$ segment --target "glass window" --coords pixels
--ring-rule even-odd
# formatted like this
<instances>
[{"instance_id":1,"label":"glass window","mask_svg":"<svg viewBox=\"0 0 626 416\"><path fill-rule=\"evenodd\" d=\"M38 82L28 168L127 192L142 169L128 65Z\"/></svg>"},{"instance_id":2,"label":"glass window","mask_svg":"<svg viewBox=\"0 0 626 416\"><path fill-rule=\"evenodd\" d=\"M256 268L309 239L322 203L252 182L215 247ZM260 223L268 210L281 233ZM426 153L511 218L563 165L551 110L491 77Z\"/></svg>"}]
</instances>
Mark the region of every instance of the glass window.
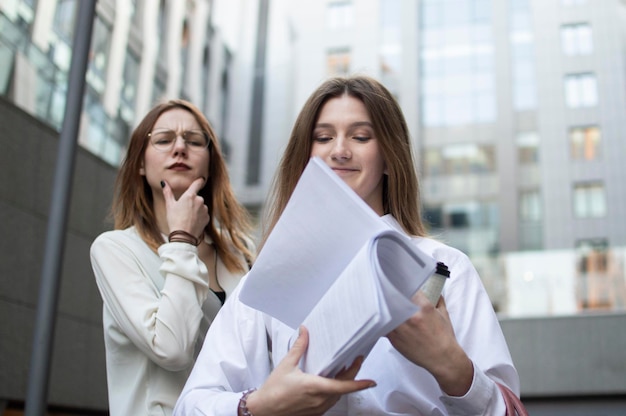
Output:
<instances>
[{"instance_id":1,"label":"glass window","mask_svg":"<svg viewBox=\"0 0 626 416\"><path fill-rule=\"evenodd\" d=\"M444 175L449 175L477 173L487 173L494 172L496 167L494 146L490 145L479 145L473 144L458 144L446 146L440 149L428 149L425 161L426 167L426 171L433 175L440 173Z\"/></svg>"},{"instance_id":2,"label":"glass window","mask_svg":"<svg viewBox=\"0 0 626 416\"><path fill-rule=\"evenodd\" d=\"M29 31L35 15L33 0L15 0L13 1L3 1L4 5L0 8L5 16L19 27L20 31L26 35Z\"/></svg>"},{"instance_id":3,"label":"glass window","mask_svg":"<svg viewBox=\"0 0 626 416\"><path fill-rule=\"evenodd\" d=\"M87 74L87 82L100 96L104 91L106 73L109 57L111 38L111 29L98 15L94 22L94 26L91 45L90 58Z\"/></svg>"},{"instance_id":4,"label":"glass window","mask_svg":"<svg viewBox=\"0 0 626 416\"><path fill-rule=\"evenodd\" d=\"M168 34L168 8L166 0L160 0L157 19L157 24L159 37L158 41L157 52L157 56L165 55L166 51L167 38ZM163 67L165 66L165 59L157 59L157 65Z\"/></svg>"},{"instance_id":5,"label":"glass window","mask_svg":"<svg viewBox=\"0 0 626 416\"><path fill-rule=\"evenodd\" d=\"M400 75L402 67L402 46L401 23L402 13L400 0L385 0L380 2L381 42L380 53L381 65L381 69L383 76ZM393 82L387 78L382 81L386 81Z\"/></svg>"},{"instance_id":6,"label":"glass window","mask_svg":"<svg viewBox=\"0 0 626 416\"><path fill-rule=\"evenodd\" d=\"M77 4L75 0L58 0L55 13L53 24L54 31L66 44L72 44L77 8Z\"/></svg>"},{"instance_id":7,"label":"glass window","mask_svg":"<svg viewBox=\"0 0 626 416\"><path fill-rule=\"evenodd\" d=\"M440 149L432 148L422 150L423 157L422 158L422 165L424 168L424 176L436 176L442 174L443 170L443 160L442 155Z\"/></svg>"},{"instance_id":8,"label":"glass window","mask_svg":"<svg viewBox=\"0 0 626 416\"><path fill-rule=\"evenodd\" d=\"M444 103L444 119L446 125L453 125L468 124L473 121L473 110L471 98L470 94L459 94L457 95L448 95Z\"/></svg>"},{"instance_id":9,"label":"glass window","mask_svg":"<svg viewBox=\"0 0 626 416\"><path fill-rule=\"evenodd\" d=\"M514 108L521 111L524 110L531 110L536 108L537 102L537 98L536 91L530 86L534 87L534 82L530 85L522 85L521 83L517 83L513 88L514 98Z\"/></svg>"},{"instance_id":10,"label":"glass window","mask_svg":"<svg viewBox=\"0 0 626 416\"><path fill-rule=\"evenodd\" d=\"M591 183L580 183L574 185L574 196L573 200L574 206L574 215L578 218L596 218L605 217L607 209L605 191L603 183L595 182Z\"/></svg>"},{"instance_id":11,"label":"glass window","mask_svg":"<svg viewBox=\"0 0 626 416\"><path fill-rule=\"evenodd\" d=\"M603 238L580 240L576 245L577 275L577 283L576 287L577 301L580 309L611 310L625 303L626 283L615 271L620 269L615 255L611 251L608 241Z\"/></svg>"},{"instance_id":12,"label":"glass window","mask_svg":"<svg viewBox=\"0 0 626 416\"><path fill-rule=\"evenodd\" d=\"M351 1L343 1L341 2L333 2L328 4L327 15L327 24L329 28L334 29L347 28L353 26L353 5Z\"/></svg>"},{"instance_id":13,"label":"glass window","mask_svg":"<svg viewBox=\"0 0 626 416\"><path fill-rule=\"evenodd\" d=\"M528 165L537 164L539 161L539 135L533 131L531 132L521 132L517 134L516 140L518 151L518 162L522 165Z\"/></svg>"},{"instance_id":14,"label":"glass window","mask_svg":"<svg viewBox=\"0 0 626 416\"><path fill-rule=\"evenodd\" d=\"M156 103L162 100L165 96L165 82L164 77L157 74L154 79L152 93L152 103Z\"/></svg>"},{"instance_id":15,"label":"glass window","mask_svg":"<svg viewBox=\"0 0 626 416\"><path fill-rule=\"evenodd\" d=\"M561 4L564 6L572 6L581 5L587 3L587 0L561 0Z\"/></svg>"},{"instance_id":16,"label":"glass window","mask_svg":"<svg viewBox=\"0 0 626 416\"><path fill-rule=\"evenodd\" d=\"M520 192L519 201L519 217L521 221L530 222L537 222L541 221L542 216L541 201L541 196L539 190L528 190Z\"/></svg>"},{"instance_id":17,"label":"glass window","mask_svg":"<svg viewBox=\"0 0 626 416\"><path fill-rule=\"evenodd\" d=\"M143 10L144 4L143 0L130 0L129 4L131 16L131 21L133 26L138 29L142 29L143 25L143 16L144 12Z\"/></svg>"},{"instance_id":18,"label":"glass window","mask_svg":"<svg viewBox=\"0 0 626 416\"><path fill-rule=\"evenodd\" d=\"M532 27L531 18L531 13L527 10L516 10L511 17L511 29L515 32L522 30L527 30Z\"/></svg>"},{"instance_id":19,"label":"glass window","mask_svg":"<svg viewBox=\"0 0 626 416\"><path fill-rule=\"evenodd\" d=\"M511 9L510 22L511 27L510 38L512 57L512 76L513 106L517 111L535 109L537 105L537 92L535 76L534 43L532 28L532 18L527 0L510 0Z\"/></svg>"},{"instance_id":20,"label":"glass window","mask_svg":"<svg viewBox=\"0 0 626 416\"><path fill-rule=\"evenodd\" d=\"M69 73L73 38L77 8L76 2L72 0L60 0L57 4L53 24L53 31L54 35L50 37L50 53L55 64L65 71Z\"/></svg>"},{"instance_id":21,"label":"glass window","mask_svg":"<svg viewBox=\"0 0 626 416\"><path fill-rule=\"evenodd\" d=\"M561 27L561 41L563 53L566 55L584 55L591 54L593 50L592 30L590 25L586 23L581 23L577 24L569 24Z\"/></svg>"},{"instance_id":22,"label":"glass window","mask_svg":"<svg viewBox=\"0 0 626 416\"><path fill-rule=\"evenodd\" d=\"M431 206L426 206L424 209L424 218L428 224L432 228L439 228L443 227L443 214L441 206L437 207Z\"/></svg>"},{"instance_id":23,"label":"glass window","mask_svg":"<svg viewBox=\"0 0 626 416\"><path fill-rule=\"evenodd\" d=\"M437 2L422 2L421 9L421 23L422 27L427 28L439 27L442 26L443 20L443 5L441 1Z\"/></svg>"},{"instance_id":24,"label":"glass window","mask_svg":"<svg viewBox=\"0 0 626 416\"><path fill-rule=\"evenodd\" d=\"M442 102L443 100L435 96L429 97L424 97L422 104L422 109L423 123L428 126L440 126L444 124L444 115Z\"/></svg>"},{"instance_id":25,"label":"glass window","mask_svg":"<svg viewBox=\"0 0 626 416\"><path fill-rule=\"evenodd\" d=\"M495 120L497 116L496 111L496 100L494 92L488 92L484 93L480 93L475 95L474 99L475 109L474 107L475 121L478 122L491 122Z\"/></svg>"},{"instance_id":26,"label":"glass window","mask_svg":"<svg viewBox=\"0 0 626 416\"><path fill-rule=\"evenodd\" d=\"M443 3L444 25L448 27L454 27L468 23L471 16L471 7L470 2L463 0L448 0Z\"/></svg>"},{"instance_id":27,"label":"glass window","mask_svg":"<svg viewBox=\"0 0 626 416\"><path fill-rule=\"evenodd\" d=\"M226 128L228 117L228 113L231 97L231 83L230 81L233 70L233 54L230 49L224 46L222 50L223 57L222 59L223 65L221 71L222 73L220 91L221 96L220 113L220 122L221 128L219 134L224 144L224 154L227 161L230 161L230 146L228 136L226 132Z\"/></svg>"},{"instance_id":28,"label":"glass window","mask_svg":"<svg viewBox=\"0 0 626 416\"><path fill-rule=\"evenodd\" d=\"M588 126L584 127L575 127L569 130L569 135L571 151L571 156L573 160L596 160L600 158L601 154L600 141L601 143L601 130L596 126Z\"/></svg>"},{"instance_id":29,"label":"glass window","mask_svg":"<svg viewBox=\"0 0 626 416\"><path fill-rule=\"evenodd\" d=\"M568 107L572 108L591 107L596 106L598 102L597 83L595 74L589 73L585 73L581 74L576 74L566 75L565 80L565 93L566 103Z\"/></svg>"},{"instance_id":30,"label":"glass window","mask_svg":"<svg viewBox=\"0 0 626 416\"><path fill-rule=\"evenodd\" d=\"M444 204L442 208L443 214L443 222L445 226L453 228L478 228L496 226L499 220L495 203L491 202L485 202L470 200L462 202Z\"/></svg>"},{"instance_id":31,"label":"glass window","mask_svg":"<svg viewBox=\"0 0 626 416\"><path fill-rule=\"evenodd\" d=\"M509 4L511 9L512 10L516 11L517 10L529 10L530 8L529 0L510 0Z\"/></svg>"},{"instance_id":32,"label":"glass window","mask_svg":"<svg viewBox=\"0 0 626 416\"><path fill-rule=\"evenodd\" d=\"M123 75L123 83L121 91L120 110L120 116L127 124L132 125L134 122L135 109L136 93L136 88L138 83L139 69L139 58L128 49L126 53L126 57Z\"/></svg>"},{"instance_id":33,"label":"glass window","mask_svg":"<svg viewBox=\"0 0 626 416\"><path fill-rule=\"evenodd\" d=\"M351 57L350 50L346 48L347 49L337 49L328 51L327 56L327 74L330 76L341 75L345 75L349 73L350 69Z\"/></svg>"},{"instance_id":34,"label":"glass window","mask_svg":"<svg viewBox=\"0 0 626 416\"><path fill-rule=\"evenodd\" d=\"M447 0L421 2L423 34L420 53L422 66L421 92L422 96L421 116L425 126L447 126L493 122L497 115L495 91L494 56L492 30L489 22L484 19L490 16L491 1L485 0Z\"/></svg>"},{"instance_id":35,"label":"glass window","mask_svg":"<svg viewBox=\"0 0 626 416\"><path fill-rule=\"evenodd\" d=\"M492 0L473 0L472 3L471 17L474 22L481 22L487 21L491 19L492 7Z\"/></svg>"}]
</instances>

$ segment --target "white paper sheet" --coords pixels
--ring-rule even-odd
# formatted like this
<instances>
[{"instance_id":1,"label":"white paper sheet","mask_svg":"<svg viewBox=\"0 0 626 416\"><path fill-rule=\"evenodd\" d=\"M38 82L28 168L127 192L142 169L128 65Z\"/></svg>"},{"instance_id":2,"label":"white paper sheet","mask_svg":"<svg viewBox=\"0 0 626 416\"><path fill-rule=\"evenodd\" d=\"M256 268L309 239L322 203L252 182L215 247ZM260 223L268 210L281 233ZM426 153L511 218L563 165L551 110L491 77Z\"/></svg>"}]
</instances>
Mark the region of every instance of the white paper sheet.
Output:
<instances>
[{"instance_id":1,"label":"white paper sheet","mask_svg":"<svg viewBox=\"0 0 626 416\"><path fill-rule=\"evenodd\" d=\"M384 221L319 158L312 158L302 175L283 213L258 256L240 292L240 300L250 306L268 314L294 328L294 336L299 325L304 324L310 332L309 346L302 364L304 371L333 377L341 368L349 366L358 355L366 356L379 338L385 335L418 310L409 299L435 270L436 262L416 247L408 237L394 229Z\"/></svg>"},{"instance_id":2,"label":"white paper sheet","mask_svg":"<svg viewBox=\"0 0 626 416\"><path fill-rule=\"evenodd\" d=\"M307 315L369 238L381 231L391 228L319 158L314 157L307 165L284 211L254 263L240 294L240 300L246 304L270 315L295 329L302 323Z\"/></svg>"},{"instance_id":3,"label":"white paper sheet","mask_svg":"<svg viewBox=\"0 0 626 416\"><path fill-rule=\"evenodd\" d=\"M419 310L411 301L411 297L430 276L436 267L433 259L422 252L403 235L395 231L388 230L381 233L369 240L305 319L303 325L308 328L310 337L309 347L303 361L303 368L306 372L328 376L334 376L341 368L349 366L358 355L366 356L378 339L388 333Z\"/></svg>"}]
</instances>

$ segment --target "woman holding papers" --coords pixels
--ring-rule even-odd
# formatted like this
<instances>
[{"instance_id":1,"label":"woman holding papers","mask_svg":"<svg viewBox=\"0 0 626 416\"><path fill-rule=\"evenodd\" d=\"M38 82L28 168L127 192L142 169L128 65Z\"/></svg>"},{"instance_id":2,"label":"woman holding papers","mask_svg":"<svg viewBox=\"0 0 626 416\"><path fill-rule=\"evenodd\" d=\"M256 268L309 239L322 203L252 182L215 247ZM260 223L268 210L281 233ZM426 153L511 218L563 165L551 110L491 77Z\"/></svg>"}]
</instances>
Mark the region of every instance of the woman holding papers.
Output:
<instances>
[{"instance_id":1,"label":"woman holding papers","mask_svg":"<svg viewBox=\"0 0 626 416\"><path fill-rule=\"evenodd\" d=\"M364 360L359 358L332 379L302 372L299 365L309 345L309 332L302 326L296 340L290 345L294 328L246 305L234 295L221 311L208 334L202 351L175 409L175 415L311 415L326 414L349 415L505 415L505 404L497 382L519 393L519 380L491 303L476 271L466 256L459 251L427 237L421 221L419 191L408 129L402 112L392 95L379 82L364 76L328 79L309 97L298 117L279 167L270 207L267 237L285 209L303 171L312 156L318 156L373 210L393 228L409 236L414 244L437 261L446 263L451 275L436 306L419 291L412 299L420 310L385 337L380 338ZM319 209L323 210L325 202L320 200Z\"/></svg>"},{"instance_id":2,"label":"woman holding papers","mask_svg":"<svg viewBox=\"0 0 626 416\"><path fill-rule=\"evenodd\" d=\"M151 109L132 134L125 159L118 174L112 212L116 230L103 233L91 245L91 260L97 284L103 299L103 317L110 413L113 416L170 414L188 376L207 329L223 303L249 268L246 259L250 259L247 213L235 198L215 133L202 113L190 103L182 100L170 100Z\"/></svg>"}]
</instances>

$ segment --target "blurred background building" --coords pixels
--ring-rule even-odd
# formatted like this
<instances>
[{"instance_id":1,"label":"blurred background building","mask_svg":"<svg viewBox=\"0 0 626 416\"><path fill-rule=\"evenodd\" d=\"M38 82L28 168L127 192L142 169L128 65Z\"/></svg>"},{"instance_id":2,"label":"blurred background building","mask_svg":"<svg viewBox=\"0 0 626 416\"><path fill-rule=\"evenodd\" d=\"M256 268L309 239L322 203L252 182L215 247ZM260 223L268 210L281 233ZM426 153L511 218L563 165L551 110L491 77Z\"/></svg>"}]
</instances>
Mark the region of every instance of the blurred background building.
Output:
<instances>
[{"instance_id":1,"label":"blurred background building","mask_svg":"<svg viewBox=\"0 0 626 416\"><path fill-rule=\"evenodd\" d=\"M383 81L402 105L412 134L420 174L425 215L432 234L468 254L479 271L500 319L521 377L522 395L533 415L626 415L626 165L621 159L626 156L626 0L98 0L93 32L72 198L49 395L51 414L105 414L107 406L100 301L87 256L91 240L112 225L107 216L115 174L132 128L156 101L181 96L202 108L219 135L238 197L258 219L277 163L299 109L312 90L329 75L364 73ZM1 246L0 277L0 415L19 415L23 407L52 177L64 107L78 0L3 0L0 4L0 173Z\"/></svg>"}]
</instances>

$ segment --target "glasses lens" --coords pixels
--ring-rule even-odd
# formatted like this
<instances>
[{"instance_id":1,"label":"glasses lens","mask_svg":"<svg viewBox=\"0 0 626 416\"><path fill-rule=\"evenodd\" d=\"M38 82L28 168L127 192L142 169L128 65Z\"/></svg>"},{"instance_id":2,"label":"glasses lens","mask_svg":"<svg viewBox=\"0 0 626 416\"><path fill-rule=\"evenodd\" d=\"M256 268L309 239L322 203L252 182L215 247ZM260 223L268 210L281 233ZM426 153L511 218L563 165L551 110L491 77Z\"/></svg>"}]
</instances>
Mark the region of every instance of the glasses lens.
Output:
<instances>
[{"instance_id":1,"label":"glasses lens","mask_svg":"<svg viewBox=\"0 0 626 416\"><path fill-rule=\"evenodd\" d=\"M170 130L155 130L150 135L150 141L153 147L158 150L164 152L170 151L173 147L176 141L178 136L177 132ZM203 151L208 147L209 143L208 138L204 132L200 130L186 130L188 131L183 131L181 135L187 147L191 151Z\"/></svg>"},{"instance_id":2,"label":"glasses lens","mask_svg":"<svg viewBox=\"0 0 626 416\"><path fill-rule=\"evenodd\" d=\"M176 139L176 133L171 130L159 130L151 133L151 143L157 150L162 151L166 151L170 150L173 144Z\"/></svg>"},{"instance_id":3,"label":"glasses lens","mask_svg":"<svg viewBox=\"0 0 626 416\"><path fill-rule=\"evenodd\" d=\"M184 132L183 136L187 145L188 145L191 150L202 150L208 146L208 141L206 136L203 131L194 130L190 130Z\"/></svg>"}]
</instances>

